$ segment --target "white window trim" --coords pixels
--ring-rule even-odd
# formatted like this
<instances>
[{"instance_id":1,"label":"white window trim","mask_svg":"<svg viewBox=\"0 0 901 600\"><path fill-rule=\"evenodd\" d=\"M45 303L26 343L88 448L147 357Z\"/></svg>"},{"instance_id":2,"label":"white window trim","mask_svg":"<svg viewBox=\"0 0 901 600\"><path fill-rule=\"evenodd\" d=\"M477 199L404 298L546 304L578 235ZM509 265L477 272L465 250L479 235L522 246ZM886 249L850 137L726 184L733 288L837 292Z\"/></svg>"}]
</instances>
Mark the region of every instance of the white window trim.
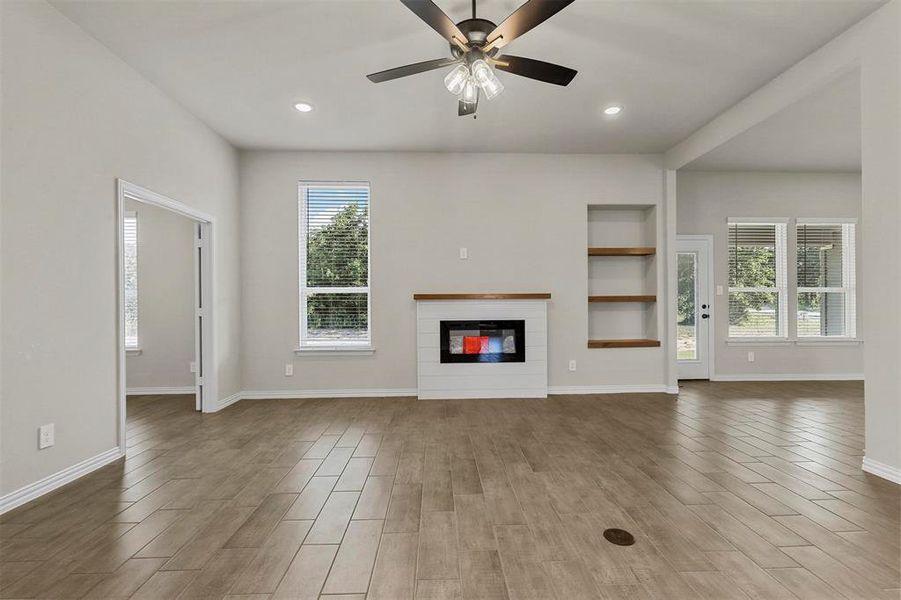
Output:
<instances>
[{"instance_id":1,"label":"white window trim","mask_svg":"<svg viewBox=\"0 0 901 600\"><path fill-rule=\"evenodd\" d=\"M337 345L311 345L295 348L294 351L295 355L299 356L316 355L314 354L333 356L353 356L370 355L375 353L375 349L370 345L355 344Z\"/></svg>"},{"instance_id":2,"label":"white window trim","mask_svg":"<svg viewBox=\"0 0 901 600\"><path fill-rule=\"evenodd\" d=\"M857 218L849 217L841 217L837 218L829 217L798 217L795 221L798 225L809 224L826 224L855 225L859 222Z\"/></svg>"},{"instance_id":3,"label":"white window trim","mask_svg":"<svg viewBox=\"0 0 901 600\"><path fill-rule=\"evenodd\" d=\"M730 337L726 339L727 345L732 346L789 346L796 342L793 340L785 338L769 337Z\"/></svg>"},{"instance_id":4,"label":"white window trim","mask_svg":"<svg viewBox=\"0 0 901 600\"><path fill-rule=\"evenodd\" d=\"M857 335L856 284L857 277L856 270L856 218L804 218L798 217L795 222L795 235L797 236L797 226L809 224L828 224L841 225L843 241L842 248L842 287L806 287L796 286L794 297L795 301L795 310L794 317L797 326L797 311L799 295L803 293L843 293L845 297L844 308L845 328L848 335L842 336L796 336L800 345L833 345L821 343L825 341L834 341L842 345L859 342Z\"/></svg>"},{"instance_id":5,"label":"white window trim","mask_svg":"<svg viewBox=\"0 0 901 600\"><path fill-rule=\"evenodd\" d=\"M727 224L739 224L762 225L787 225L791 219L790 217L727 217Z\"/></svg>"},{"instance_id":6,"label":"white window trim","mask_svg":"<svg viewBox=\"0 0 901 600\"><path fill-rule=\"evenodd\" d=\"M859 345L863 343L862 339L835 336L819 337L811 337L813 336L794 339L770 338L726 338L726 344L730 346L789 346L793 345L800 346L850 346Z\"/></svg>"},{"instance_id":7,"label":"white window trim","mask_svg":"<svg viewBox=\"0 0 901 600\"><path fill-rule=\"evenodd\" d=\"M767 218L755 217L751 218L729 217L727 221L727 249L728 247L728 224L755 225L775 225L776 281L776 287L727 287L727 304L732 292L755 292L778 293L777 329L780 335L763 338L759 337L727 337L727 343L745 342L760 342L770 344L777 342L791 343L788 334L788 291L787 268L787 233L789 218L783 217ZM727 332L730 325L727 320Z\"/></svg>"},{"instance_id":8,"label":"white window trim","mask_svg":"<svg viewBox=\"0 0 901 600\"><path fill-rule=\"evenodd\" d=\"M795 341L796 345L801 346L853 346L862 344L864 341L858 338L853 338L841 336L812 336L799 338Z\"/></svg>"},{"instance_id":9,"label":"white window trim","mask_svg":"<svg viewBox=\"0 0 901 600\"><path fill-rule=\"evenodd\" d=\"M293 352L298 356L324 354L331 356L356 356L374 353L372 342L372 306L371 283L372 248L371 241L372 217L372 197L371 186L368 181L340 181L300 180L298 184L298 271L299 277L298 346ZM367 262L367 287L310 287L306 286L306 258L307 250L305 225L307 213L306 195L305 190L310 187L366 187L368 191ZM368 340L359 342L343 341L316 342L307 340L307 296L313 293L367 293L367 318Z\"/></svg>"}]
</instances>

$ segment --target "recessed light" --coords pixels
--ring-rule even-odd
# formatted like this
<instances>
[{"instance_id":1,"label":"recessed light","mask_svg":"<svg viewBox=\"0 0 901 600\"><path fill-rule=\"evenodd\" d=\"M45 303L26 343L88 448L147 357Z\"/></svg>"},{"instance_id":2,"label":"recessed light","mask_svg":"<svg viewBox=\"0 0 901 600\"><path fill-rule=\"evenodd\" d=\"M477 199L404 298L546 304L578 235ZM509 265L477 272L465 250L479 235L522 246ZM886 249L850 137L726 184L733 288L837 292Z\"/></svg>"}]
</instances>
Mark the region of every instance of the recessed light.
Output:
<instances>
[{"instance_id":1,"label":"recessed light","mask_svg":"<svg viewBox=\"0 0 901 600\"><path fill-rule=\"evenodd\" d=\"M614 105L615 106L610 106L604 109L604 114L611 116L619 114L622 110L622 108L623 107Z\"/></svg>"},{"instance_id":2,"label":"recessed light","mask_svg":"<svg viewBox=\"0 0 901 600\"><path fill-rule=\"evenodd\" d=\"M303 113L307 113L312 111L314 107L310 104L305 102L301 102L296 104L295 105L295 109Z\"/></svg>"}]
</instances>

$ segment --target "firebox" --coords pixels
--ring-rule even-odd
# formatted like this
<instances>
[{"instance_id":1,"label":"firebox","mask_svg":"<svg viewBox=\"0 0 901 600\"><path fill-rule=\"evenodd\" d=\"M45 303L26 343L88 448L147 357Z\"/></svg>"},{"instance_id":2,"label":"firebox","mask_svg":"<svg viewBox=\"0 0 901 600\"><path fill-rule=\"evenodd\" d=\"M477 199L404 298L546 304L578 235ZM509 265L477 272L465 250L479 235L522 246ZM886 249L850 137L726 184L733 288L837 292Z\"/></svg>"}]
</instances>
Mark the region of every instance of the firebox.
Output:
<instances>
[{"instance_id":1,"label":"firebox","mask_svg":"<svg viewBox=\"0 0 901 600\"><path fill-rule=\"evenodd\" d=\"M511 362L525 362L525 320L469 321L440 320L440 363Z\"/></svg>"}]
</instances>

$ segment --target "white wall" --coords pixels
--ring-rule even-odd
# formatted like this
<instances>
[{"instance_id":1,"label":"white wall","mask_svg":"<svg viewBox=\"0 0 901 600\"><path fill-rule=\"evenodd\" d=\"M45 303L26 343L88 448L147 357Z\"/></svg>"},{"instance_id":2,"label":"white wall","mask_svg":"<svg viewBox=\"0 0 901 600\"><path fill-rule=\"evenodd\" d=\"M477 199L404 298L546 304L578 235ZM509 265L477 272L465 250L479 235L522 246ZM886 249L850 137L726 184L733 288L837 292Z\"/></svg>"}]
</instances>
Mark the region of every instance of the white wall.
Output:
<instances>
[{"instance_id":1,"label":"white wall","mask_svg":"<svg viewBox=\"0 0 901 600\"><path fill-rule=\"evenodd\" d=\"M901 293L901 183L901 22L901 0L893 0L722 114L665 154L666 169L678 169L845 73L857 68L861 70L862 252L864 256L862 296L864 351L866 452L864 469L901 482L901 313L898 309L898 299Z\"/></svg>"},{"instance_id":2,"label":"white wall","mask_svg":"<svg viewBox=\"0 0 901 600\"><path fill-rule=\"evenodd\" d=\"M415 323L414 292L552 292L548 308L549 386L665 385L665 347L640 349L587 350L587 204L661 204L663 196L663 176L659 156L513 155L489 154L245 152L241 154L241 192L244 380L245 390L411 389L416 387ZM301 180L368 180L371 184L371 237L373 336L375 355L362 357L295 357L293 351L298 342L297 183ZM295 362L294 377L284 377L285 363ZM468 247L469 260L458 259L459 247ZM578 371L568 372L568 360L577 359ZM663 268L657 290L663 296Z\"/></svg>"},{"instance_id":3,"label":"white wall","mask_svg":"<svg viewBox=\"0 0 901 600\"><path fill-rule=\"evenodd\" d=\"M901 142L901 1L893 1L868 20L862 34L862 141L863 251L868 260L863 264L864 288L864 335L867 341L865 348L866 454L865 469L891 476L901 484L901 313L898 302L901 292Z\"/></svg>"},{"instance_id":4,"label":"white wall","mask_svg":"<svg viewBox=\"0 0 901 600\"><path fill-rule=\"evenodd\" d=\"M117 446L116 177L120 177L169 196L216 216L215 278L216 344L221 396L240 390L237 156L232 147L45 2L0 2L2 14L2 191L2 388L0 494L6 494ZM37 427L52 422L56 425L56 446L42 451L37 450Z\"/></svg>"},{"instance_id":5,"label":"white wall","mask_svg":"<svg viewBox=\"0 0 901 600\"><path fill-rule=\"evenodd\" d=\"M710 234L714 236L715 285L728 289L727 217L837 217L859 219L861 207L860 173L788 173L679 171L677 183L677 234ZM715 350L715 376L809 375L814 377L831 375L848 376L863 375L863 351L861 346L764 346L760 347L730 346L725 341L728 336L728 295L714 296ZM789 226L787 256L789 290L794 289L796 278L796 254L794 229ZM860 302L862 252L857 251L858 307ZM755 351L755 363L747 362L748 350ZM793 311L794 301L790 296L788 303L789 310ZM795 338L794 328L790 326L789 337Z\"/></svg>"},{"instance_id":6,"label":"white wall","mask_svg":"<svg viewBox=\"0 0 901 600\"><path fill-rule=\"evenodd\" d=\"M137 213L138 231L138 329L140 354L127 356L126 384L129 391L151 388L184 388L194 386L194 375L190 370L190 364L195 358L194 335L194 223L189 219L166 209L126 199L125 209Z\"/></svg>"}]
</instances>

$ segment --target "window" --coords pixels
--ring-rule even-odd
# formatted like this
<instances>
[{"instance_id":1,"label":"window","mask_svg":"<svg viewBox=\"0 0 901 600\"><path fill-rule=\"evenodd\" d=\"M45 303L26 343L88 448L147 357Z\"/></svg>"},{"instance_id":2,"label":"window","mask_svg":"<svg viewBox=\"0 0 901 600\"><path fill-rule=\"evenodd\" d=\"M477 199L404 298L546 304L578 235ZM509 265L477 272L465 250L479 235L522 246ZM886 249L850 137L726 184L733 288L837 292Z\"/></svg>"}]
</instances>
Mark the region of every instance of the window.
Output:
<instances>
[{"instance_id":1,"label":"window","mask_svg":"<svg viewBox=\"0 0 901 600\"><path fill-rule=\"evenodd\" d=\"M698 360L697 342L698 332L698 325L696 321L698 257L697 252L678 252L677 257L677 360Z\"/></svg>"},{"instance_id":2,"label":"window","mask_svg":"<svg viewBox=\"0 0 901 600\"><path fill-rule=\"evenodd\" d=\"M123 219L124 255L124 290L125 312L125 345L127 349L138 349L138 284L137 229L137 216L135 212L126 212Z\"/></svg>"},{"instance_id":3,"label":"window","mask_svg":"<svg viewBox=\"0 0 901 600\"><path fill-rule=\"evenodd\" d=\"M728 227L729 279L729 338L787 338L786 281L786 224L774 222L754 222L730 219Z\"/></svg>"},{"instance_id":4,"label":"window","mask_svg":"<svg viewBox=\"0 0 901 600\"><path fill-rule=\"evenodd\" d=\"M856 337L855 225L851 223L832 222L798 219L797 230L797 337Z\"/></svg>"},{"instance_id":5,"label":"window","mask_svg":"<svg viewBox=\"0 0 901 600\"><path fill-rule=\"evenodd\" d=\"M371 342L370 327L369 248L369 186L365 183L338 183L302 182L299 189L300 349L369 347Z\"/></svg>"}]
</instances>

